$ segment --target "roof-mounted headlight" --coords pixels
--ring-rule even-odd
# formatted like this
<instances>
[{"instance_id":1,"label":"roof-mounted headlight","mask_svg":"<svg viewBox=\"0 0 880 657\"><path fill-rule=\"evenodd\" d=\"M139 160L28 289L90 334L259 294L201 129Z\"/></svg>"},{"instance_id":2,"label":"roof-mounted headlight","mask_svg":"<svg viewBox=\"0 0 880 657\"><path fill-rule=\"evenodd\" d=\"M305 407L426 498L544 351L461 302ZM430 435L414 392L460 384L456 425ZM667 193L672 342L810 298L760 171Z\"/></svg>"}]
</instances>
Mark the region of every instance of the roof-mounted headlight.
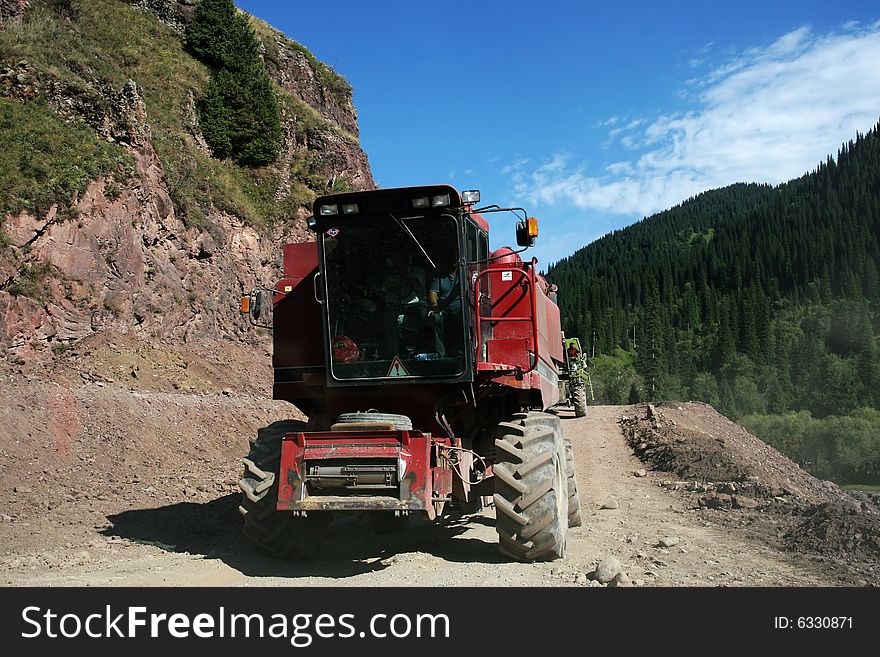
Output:
<instances>
[{"instance_id":1,"label":"roof-mounted headlight","mask_svg":"<svg viewBox=\"0 0 880 657\"><path fill-rule=\"evenodd\" d=\"M334 204L330 205L324 205L320 206L319 212L321 216L333 216L338 215L338 205Z\"/></svg>"},{"instance_id":2,"label":"roof-mounted headlight","mask_svg":"<svg viewBox=\"0 0 880 657\"><path fill-rule=\"evenodd\" d=\"M350 215L357 214L359 211L358 205L353 203L351 204L342 204L342 211L344 215Z\"/></svg>"},{"instance_id":3,"label":"roof-mounted headlight","mask_svg":"<svg viewBox=\"0 0 880 657\"><path fill-rule=\"evenodd\" d=\"M432 207L444 207L450 205L450 195L448 193L440 195L436 195L432 197Z\"/></svg>"},{"instance_id":4,"label":"roof-mounted headlight","mask_svg":"<svg viewBox=\"0 0 880 657\"><path fill-rule=\"evenodd\" d=\"M461 193L462 203L469 205L475 204L480 202L480 190L466 190Z\"/></svg>"},{"instance_id":5,"label":"roof-mounted headlight","mask_svg":"<svg viewBox=\"0 0 880 657\"><path fill-rule=\"evenodd\" d=\"M416 208L426 208L430 206L430 199L427 197L420 197L412 199L413 207Z\"/></svg>"}]
</instances>

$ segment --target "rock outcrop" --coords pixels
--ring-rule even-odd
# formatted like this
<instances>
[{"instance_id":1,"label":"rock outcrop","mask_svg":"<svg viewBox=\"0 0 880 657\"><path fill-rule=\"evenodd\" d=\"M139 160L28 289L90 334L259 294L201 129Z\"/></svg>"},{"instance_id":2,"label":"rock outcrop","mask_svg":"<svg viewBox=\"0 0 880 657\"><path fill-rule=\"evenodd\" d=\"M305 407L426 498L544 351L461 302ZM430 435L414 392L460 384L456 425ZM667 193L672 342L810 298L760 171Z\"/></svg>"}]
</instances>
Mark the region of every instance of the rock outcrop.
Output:
<instances>
[{"instance_id":1,"label":"rock outcrop","mask_svg":"<svg viewBox=\"0 0 880 657\"><path fill-rule=\"evenodd\" d=\"M0 68L0 96L24 103L40 97L59 115L68 120L79 119L93 128L98 136L107 141L139 146L150 140L147 115L142 91L134 80L128 80L119 88L114 88L111 84L94 79L89 86L74 85L37 70L24 59L13 65Z\"/></svg>"},{"instance_id":2,"label":"rock outcrop","mask_svg":"<svg viewBox=\"0 0 880 657\"><path fill-rule=\"evenodd\" d=\"M269 28L268 34L262 35L263 45L263 55L270 77L286 91L319 112L323 117L339 126L344 131L357 138L359 134L356 111L352 102L352 91L346 82L340 78L335 79L333 88L328 88L326 80L334 76L325 65L319 63L307 55L303 48L280 33Z\"/></svg>"},{"instance_id":3,"label":"rock outcrop","mask_svg":"<svg viewBox=\"0 0 880 657\"><path fill-rule=\"evenodd\" d=\"M309 208L301 206L297 215L268 228L255 227L239 217L213 207L204 208L204 222L187 222L175 205L162 160L157 153L142 90L134 79L117 87L96 79L84 86L73 86L23 61L0 65L0 96L22 103L38 98L67 120L81 120L93 128L99 138L120 144L133 157L133 173L124 180L112 175L92 181L67 209L54 206L44 214L23 212L3 217L0 228L0 351L19 365L44 362L76 340L105 329L133 334L143 339L164 338L187 341L219 336L245 340L254 334L236 312L239 293L276 280L281 272L281 244L310 239L304 222ZM366 155L358 145L356 115L349 88L322 89L321 76L309 58L279 36L267 65L273 78L295 98L307 104L323 118L302 129L295 114L284 113L285 147L275 167L280 175L276 196L280 199L291 184L291 162L306 159L318 193L324 193L344 181L344 188L367 189L375 187ZM181 30L192 15L192 1L143 0L131 3ZM0 16L8 20L14 7L27 7L27 2L0 0ZM26 282L30 293L19 293Z\"/></svg>"},{"instance_id":4,"label":"rock outcrop","mask_svg":"<svg viewBox=\"0 0 880 657\"><path fill-rule=\"evenodd\" d=\"M124 0L129 4L142 11L151 13L164 23L181 32L185 29L193 17L197 0Z\"/></svg>"},{"instance_id":5,"label":"rock outcrop","mask_svg":"<svg viewBox=\"0 0 880 657\"><path fill-rule=\"evenodd\" d=\"M189 341L204 337L237 337L245 329L236 312L239 293L277 278L281 242L307 240L305 233L280 226L268 233L260 232L234 216L219 212L211 215L212 233L186 227L176 214L163 181L164 171L149 141L136 151L136 174L128 186L108 198L109 180L101 179L90 184L76 205L76 219L61 219L54 209L40 220L26 213L7 217L4 228L18 266L12 276L26 275L31 262L49 263L53 269L39 284L44 288L38 298L0 292L0 340L10 356L23 363L48 355L48 348L83 338L96 331L109 329L149 337L171 337Z\"/></svg>"},{"instance_id":6,"label":"rock outcrop","mask_svg":"<svg viewBox=\"0 0 880 657\"><path fill-rule=\"evenodd\" d=\"M262 44L261 53L270 76L282 88L314 109L325 118L355 138L359 136L357 113L352 101L352 91L349 85L326 65L318 61L302 46L261 20L251 17L252 23ZM181 32L185 31L186 27L192 20L197 0L125 0L131 5L144 12L150 13L163 22ZM5 2L16 2L16 0L1 0Z\"/></svg>"}]
</instances>

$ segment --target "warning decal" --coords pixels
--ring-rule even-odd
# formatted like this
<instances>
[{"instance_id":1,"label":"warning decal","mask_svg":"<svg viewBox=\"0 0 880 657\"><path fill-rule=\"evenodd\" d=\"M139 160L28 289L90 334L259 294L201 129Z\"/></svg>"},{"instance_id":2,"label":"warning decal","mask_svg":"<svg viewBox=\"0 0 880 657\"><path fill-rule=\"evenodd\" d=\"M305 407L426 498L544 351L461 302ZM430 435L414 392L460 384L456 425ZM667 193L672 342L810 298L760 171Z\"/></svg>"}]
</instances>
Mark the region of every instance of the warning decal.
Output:
<instances>
[{"instance_id":1,"label":"warning decal","mask_svg":"<svg viewBox=\"0 0 880 657\"><path fill-rule=\"evenodd\" d=\"M394 356L389 370L387 376L390 377L405 377L410 376L409 372L405 368L398 356Z\"/></svg>"}]
</instances>

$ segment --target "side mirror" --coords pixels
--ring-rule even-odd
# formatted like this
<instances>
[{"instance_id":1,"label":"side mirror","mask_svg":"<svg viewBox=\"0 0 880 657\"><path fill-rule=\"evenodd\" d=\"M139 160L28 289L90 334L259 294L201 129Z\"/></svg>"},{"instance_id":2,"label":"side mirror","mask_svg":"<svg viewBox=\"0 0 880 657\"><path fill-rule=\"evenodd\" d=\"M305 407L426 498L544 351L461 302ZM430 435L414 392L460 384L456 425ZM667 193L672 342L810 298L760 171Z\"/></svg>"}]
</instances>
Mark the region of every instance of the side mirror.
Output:
<instances>
[{"instance_id":1,"label":"side mirror","mask_svg":"<svg viewBox=\"0 0 880 657\"><path fill-rule=\"evenodd\" d=\"M534 238L530 234L528 223L525 221L519 221L516 226L516 241L518 246L523 247L529 247L534 246Z\"/></svg>"},{"instance_id":2,"label":"side mirror","mask_svg":"<svg viewBox=\"0 0 880 657\"><path fill-rule=\"evenodd\" d=\"M525 220L517 223L516 232L517 245L524 247L529 247L534 245L534 241L538 234L538 219L535 217L529 217Z\"/></svg>"},{"instance_id":3,"label":"side mirror","mask_svg":"<svg viewBox=\"0 0 880 657\"><path fill-rule=\"evenodd\" d=\"M263 291L258 291L255 296L253 301L252 316L254 321L258 321L261 315L262 299Z\"/></svg>"},{"instance_id":4,"label":"side mirror","mask_svg":"<svg viewBox=\"0 0 880 657\"><path fill-rule=\"evenodd\" d=\"M259 324L258 321L262 314L262 302L264 293L261 289L260 291L255 290L248 294L243 294L240 298L240 304L239 308L241 315L247 316L249 323L260 328L272 329L273 327L270 325Z\"/></svg>"}]
</instances>

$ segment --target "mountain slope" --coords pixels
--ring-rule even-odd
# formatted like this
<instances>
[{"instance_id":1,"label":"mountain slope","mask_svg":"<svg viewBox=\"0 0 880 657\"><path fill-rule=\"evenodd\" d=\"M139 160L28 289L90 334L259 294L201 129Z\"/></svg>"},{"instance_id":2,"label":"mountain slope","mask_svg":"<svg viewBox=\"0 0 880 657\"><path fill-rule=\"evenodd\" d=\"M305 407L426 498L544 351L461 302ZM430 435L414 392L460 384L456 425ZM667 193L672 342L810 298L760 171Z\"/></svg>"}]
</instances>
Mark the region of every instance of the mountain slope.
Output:
<instances>
[{"instance_id":1,"label":"mountain slope","mask_svg":"<svg viewBox=\"0 0 880 657\"><path fill-rule=\"evenodd\" d=\"M185 52L183 30L192 16L194 2L166 0L67 2L32 0L2 14L6 24L0 35L0 323L0 346L20 363L56 351L93 332L106 329L179 338L240 335L234 302L241 289L276 279L281 242L306 238L305 218L314 196L333 190L362 189L374 187L366 155L359 147L357 121L350 85L300 46L264 23L251 19L281 108L284 143L276 163L254 170L213 158L201 136L195 106L209 70Z\"/></svg>"},{"instance_id":2,"label":"mountain slope","mask_svg":"<svg viewBox=\"0 0 880 657\"><path fill-rule=\"evenodd\" d=\"M880 406L880 135L877 127L847 144L814 171L777 187L741 184L707 192L623 230L608 235L549 268L548 278L559 285L566 334L581 336L599 355L594 364L600 399L618 403L650 398L699 399L714 404L731 417L803 411L818 419L855 413L859 408ZM836 451L837 438L815 437L824 450ZM863 463L862 476L878 477L873 465Z\"/></svg>"}]
</instances>

